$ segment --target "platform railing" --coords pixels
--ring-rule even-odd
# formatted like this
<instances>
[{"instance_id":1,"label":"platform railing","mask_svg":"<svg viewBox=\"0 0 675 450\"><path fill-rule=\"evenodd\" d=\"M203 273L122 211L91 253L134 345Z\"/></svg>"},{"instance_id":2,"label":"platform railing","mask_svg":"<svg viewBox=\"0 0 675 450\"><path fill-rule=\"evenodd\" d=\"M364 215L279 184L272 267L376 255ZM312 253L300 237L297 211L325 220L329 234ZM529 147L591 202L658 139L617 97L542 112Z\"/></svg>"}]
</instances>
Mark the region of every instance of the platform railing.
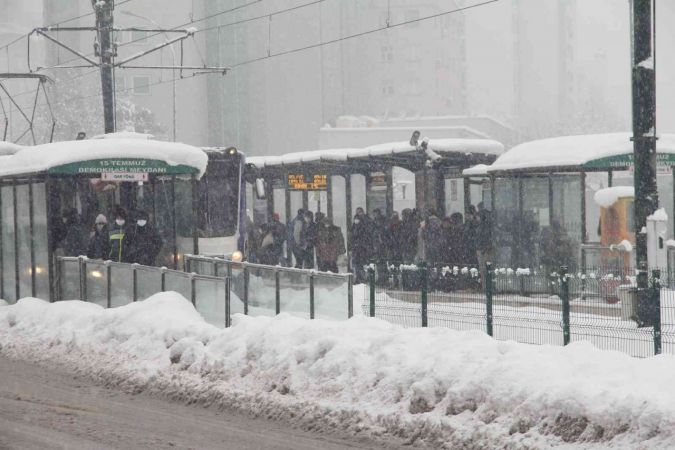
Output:
<instances>
[{"instance_id":1,"label":"platform railing","mask_svg":"<svg viewBox=\"0 0 675 450\"><path fill-rule=\"evenodd\" d=\"M75 299L98 304L106 308L116 307L143 300L160 292L175 291L191 301L195 308L209 324L221 327L229 327L231 320L230 278L221 276L215 277L156 267L89 259L85 257L58 257L56 264L56 288L57 300L68 300Z\"/></svg>"},{"instance_id":2,"label":"platform railing","mask_svg":"<svg viewBox=\"0 0 675 450\"><path fill-rule=\"evenodd\" d=\"M196 255L184 255L185 272L201 275L230 278L231 284L232 308L241 308L235 312L241 312L245 314L274 316L283 312L300 317L313 319L317 318L343 320L352 317L354 313L353 284L353 275L349 273L336 273L232 261L221 258Z\"/></svg>"}]
</instances>

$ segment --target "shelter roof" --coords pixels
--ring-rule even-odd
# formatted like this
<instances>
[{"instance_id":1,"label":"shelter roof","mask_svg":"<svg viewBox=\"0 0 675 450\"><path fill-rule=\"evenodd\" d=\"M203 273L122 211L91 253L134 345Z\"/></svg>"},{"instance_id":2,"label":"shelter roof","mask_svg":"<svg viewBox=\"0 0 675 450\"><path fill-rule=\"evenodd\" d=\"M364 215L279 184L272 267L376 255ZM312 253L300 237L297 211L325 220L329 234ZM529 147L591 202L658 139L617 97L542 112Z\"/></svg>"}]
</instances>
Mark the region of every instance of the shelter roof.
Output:
<instances>
[{"instance_id":1,"label":"shelter roof","mask_svg":"<svg viewBox=\"0 0 675 450\"><path fill-rule=\"evenodd\" d=\"M197 169L200 177L206 169L208 158L205 152L196 147L180 143L165 142L148 139L111 137L104 139L96 139L73 141L66 141L21 148L12 155L3 157L0 167L0 176L20 175L43 172L58 166L79 162L105 159L124 158L156 160L161 161L170 166L182 165Z\"/></svg>"},{"instance_id":2,"label":"shelter roof","mask_svg":"<svg viewBox=\"0 0 675 450\"><path fill-rule=\"evenodd\" d=\"M398 162L404 167L404 157L420 155L420 151L408 142L396 142L371 146L363 148L344 148L291 153L279 156L247 157L247 164L259 169L303 165L314 163L331 162L345 163L362 161L367 162L372 161L384 163L388 161L392 163L391 157L399 158ZM433 139L429 140L425 157L433 160L453 156L479 155L484 156L496 156L504 152L504 146L496 141L485 139Z\"/></svg>"},{"instance_id":3,"label":"shelter roof","mask_svg":"<svg viewBox=\"0 0 675 450\"><path fill-rule=\"evenodd\" d=\"M502 155L488 167L478 167L467 169L463 173L468 176L475 176L498 172L530 172L557 170L578 171L585 169L624 170L632 164L633 146L632 133L611 133L607 134L584 135L559 137L528 142L514 147ZM657 152L666 155L672 155L675 163L675 134L661 134L657 143ZM660 159L664 163L671 158L667 156Z\"/></svg>"}]
</instances>

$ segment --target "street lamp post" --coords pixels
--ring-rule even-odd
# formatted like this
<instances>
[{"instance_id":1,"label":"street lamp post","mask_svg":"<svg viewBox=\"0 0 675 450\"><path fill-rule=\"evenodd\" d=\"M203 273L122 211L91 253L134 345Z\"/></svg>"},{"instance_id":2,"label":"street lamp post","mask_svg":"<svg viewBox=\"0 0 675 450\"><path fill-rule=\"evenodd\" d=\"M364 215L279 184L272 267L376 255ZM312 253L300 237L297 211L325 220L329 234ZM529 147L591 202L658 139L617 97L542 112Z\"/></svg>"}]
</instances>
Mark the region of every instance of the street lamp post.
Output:
<instances>
[{"instance_id":1,"label":"street lamp post","mask_svg":"<svg viewBox=\"0 0 675 450\"><path fill-rule=\"evenodd\" d=\"M173 44L167 47L171 50L172 60L172 130L172 140L176 143L176 86L175 61L176 57L175 52ZM139 15L129 11L121 11L121 13L126 15L144 20L151 24L161 30L161 27L158 23L151 19L144 16ZM170 38L168 36L165 32L164 34L167 40Z\"/></svg>"}]
</instances>

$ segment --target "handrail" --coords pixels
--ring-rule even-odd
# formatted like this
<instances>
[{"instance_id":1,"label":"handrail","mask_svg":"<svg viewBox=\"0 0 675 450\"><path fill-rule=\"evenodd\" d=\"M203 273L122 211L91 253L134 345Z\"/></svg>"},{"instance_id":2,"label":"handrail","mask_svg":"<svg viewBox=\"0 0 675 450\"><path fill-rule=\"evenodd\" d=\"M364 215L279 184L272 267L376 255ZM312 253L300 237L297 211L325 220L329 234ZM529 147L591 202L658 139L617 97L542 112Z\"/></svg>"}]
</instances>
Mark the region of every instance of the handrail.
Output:
<instances>
[{"instance_id":1,"label":"handrail","mask_svg":"<svg viewBox=\"0 0 675 450\"><path fill-rule=\"evenodd\" d=\"M347 279L353 275L352 273L342 273L324 272L313 269L304 269L285 267L278 265L274 266L245 262L239 262L216 257L212 257L201 255L184 254L184 260L187 266L188 261L198 261L202 262L224 264L242 268L246 267L255 269L272 270L282 272L317 276L331 278Z\"/></svg>"}]
</instances>

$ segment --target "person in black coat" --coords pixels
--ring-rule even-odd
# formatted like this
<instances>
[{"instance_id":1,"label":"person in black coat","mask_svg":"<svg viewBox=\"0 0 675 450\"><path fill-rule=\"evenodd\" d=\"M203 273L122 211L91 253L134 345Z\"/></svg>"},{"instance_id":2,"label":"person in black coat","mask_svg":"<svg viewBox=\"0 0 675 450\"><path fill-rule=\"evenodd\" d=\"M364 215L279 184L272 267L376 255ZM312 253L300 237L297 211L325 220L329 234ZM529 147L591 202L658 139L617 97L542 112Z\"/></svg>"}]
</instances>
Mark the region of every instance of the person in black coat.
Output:
<instances>
[{"instance_id":1,"label":"person in black coat","mask_svg":"<svg viewBox=\"0 0 675 450\"><path fill-rule=\"evenodd\" d=\"M87 254L88 248L88 239L89 231L85 225L83 224L80 216L76 209L69 209L64 216L65 234L61 245L64 252L64 256L70 256L75 257Z\"/></svg>"},{"instance_id":2,"label":"person in black coat","mask_svg":"<svg viewBox=\"0 0 675 450\"><path fill-rule=\"evenodd\" d=\"M110 248L109 231L107 222L107 218L103 214L99 214L96 218L94 231L90 238L88 251L87 254L88 258L95 259L108 259L110 252Z\"/></svg>"},{"instance_id":3,"label":"person in black coat","mask_svg":"<svg viewBox=\"0 0 675 450\"><path fill-rule=\"evenodd\" d=\"M112 261L129 263L133 261L133 257L131 243L133 230L127 223L127 216L126 212L123 208L118 207L115 212L115 222L109 232L109 255L108 259Z\"/></svg>"},{"instance_id":4,"label":"person in black coat","mask_svg":"<svg viewBox=\"0 0 675 450\"><path fill-rule=\"evenodd\" d=\"M147 266L153 266L158 255L163 245L163 242L159 234L156 230L149 222L149 216L147 212L141 210L136 212L136 222L133 228L131 243L132 255L132 261L139 264Z\"/></svg>"}]
</instances>

